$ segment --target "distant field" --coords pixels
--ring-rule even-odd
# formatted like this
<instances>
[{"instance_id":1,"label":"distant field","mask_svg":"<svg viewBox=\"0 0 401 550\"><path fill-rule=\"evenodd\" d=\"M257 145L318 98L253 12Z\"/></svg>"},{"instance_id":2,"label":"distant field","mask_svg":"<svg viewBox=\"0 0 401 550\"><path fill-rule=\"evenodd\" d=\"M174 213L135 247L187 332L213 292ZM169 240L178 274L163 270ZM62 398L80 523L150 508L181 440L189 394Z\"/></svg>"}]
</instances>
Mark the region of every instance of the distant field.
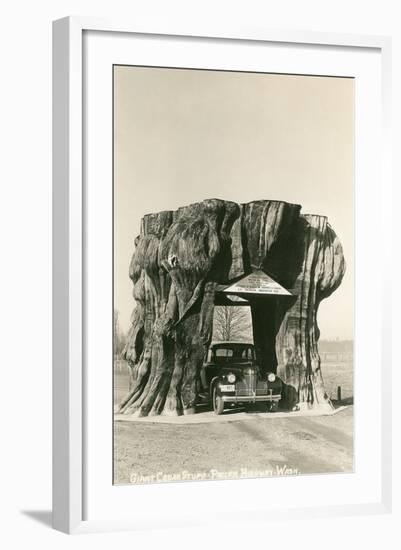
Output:
<instances>
[{"instance_id":1,"label":"distant field","mask_svg":"<svg viewBox=\"0 0 401 550\"><path fill-rule=\"evenodd\" d=\"M115 404L120 402L124 396L128 392L129 386L129 377L127 368L125 364L121 364L121 368L114 368L114 402Z\"/></svg>"},{"instance_id":2,"label":"distant field","mask_svg":"<svg viewBox=\"0 0 401 550\"><path fill-rule=\"evenodd\" d=\"M326 391L330 397L330 398L335 400L337 397L337 387L341 385L342 400L350 400L353 396L353 363L349 361L347 362L328 362L322 363L322 373Z\"/></svg>"}]
</instances>

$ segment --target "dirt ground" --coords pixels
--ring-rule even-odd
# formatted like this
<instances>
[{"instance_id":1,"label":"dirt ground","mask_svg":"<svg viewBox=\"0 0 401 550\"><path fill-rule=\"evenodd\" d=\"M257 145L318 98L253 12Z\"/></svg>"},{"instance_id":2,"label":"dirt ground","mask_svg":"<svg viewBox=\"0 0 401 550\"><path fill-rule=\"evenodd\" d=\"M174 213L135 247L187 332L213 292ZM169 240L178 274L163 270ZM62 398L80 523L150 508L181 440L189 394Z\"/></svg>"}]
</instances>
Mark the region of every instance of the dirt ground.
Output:
<instances>
[{"instance_id":1,"label":"dirt ground","mask_svg":"<svg viewBox=\"0 0 401 550\"><path fill-rule=\"evenodd\" d=\"M114 422L114 483L119 484L176 481L199 479L221 479L278 475L294 475L341 472L353 472L353 405L332 416L273 418L263 418L250 414L249 419L227 422L176 425L146 422ZM345 380L345 400L351 403L352 391L352 376L349 368L344 368L341 378L330 381L334 389ZM116 372L114 385L115 401L120 400L127 388L127 373L123 370ZM340 371L331 369L332 373Z\"/></svg>"}]
</instances>

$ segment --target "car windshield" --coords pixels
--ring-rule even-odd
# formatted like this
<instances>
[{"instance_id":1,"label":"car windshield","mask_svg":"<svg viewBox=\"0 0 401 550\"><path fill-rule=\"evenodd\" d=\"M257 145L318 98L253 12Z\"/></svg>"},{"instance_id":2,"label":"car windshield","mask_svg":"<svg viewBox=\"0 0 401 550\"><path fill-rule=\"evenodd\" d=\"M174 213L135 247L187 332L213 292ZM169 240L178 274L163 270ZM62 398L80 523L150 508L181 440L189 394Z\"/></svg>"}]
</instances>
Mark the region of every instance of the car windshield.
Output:
<instances>
[{"instance_id":1,"label":"car windshield","mask_svg":"<svg viewBox=\"0 0 401 550\"><path fill-rule=\"evenodd\" d=\"M213 359L217 362L241 362L252 361L254 358L254 352L252 346L244 346L234 345L232 346L228 345L223 346L215 347L213 351Z\"/></svg>"}]
</instances>

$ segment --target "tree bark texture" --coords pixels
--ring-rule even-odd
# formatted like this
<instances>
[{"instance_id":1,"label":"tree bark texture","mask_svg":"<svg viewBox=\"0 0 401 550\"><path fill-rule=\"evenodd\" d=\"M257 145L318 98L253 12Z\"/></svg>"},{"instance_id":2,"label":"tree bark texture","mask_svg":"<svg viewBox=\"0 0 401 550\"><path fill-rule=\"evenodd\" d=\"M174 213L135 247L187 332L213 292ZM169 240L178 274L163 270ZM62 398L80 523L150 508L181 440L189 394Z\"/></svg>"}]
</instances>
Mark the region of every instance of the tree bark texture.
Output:
<instances>
[{"instance_id":1,"label":"tree bark texture","mask_svg":"<svg viewBox=\"0 0 401 550\"><path fill-rule=\"evenodd\" d=\"M305 404L312 406L329 403L324 388L317 345L319 334L316 317L320 301L330 295L341 282L345 268L341 245L324 216L303 216L300 206L278 201L257 201L242 205L217 199L210 199L171 211L144 215L129 270L136 305L131 320L131 327L123 354L129 365L131 374L130 391L118 408L119 413L141 416L164 414L175 415L195 413L197 380L211 340L216 286L229 284L256 270L263 270L294 294L289 297L247 297L251 306L255 344L262 370L276 371L284 379L288 405Z\"/></svg>"}]
</instances>

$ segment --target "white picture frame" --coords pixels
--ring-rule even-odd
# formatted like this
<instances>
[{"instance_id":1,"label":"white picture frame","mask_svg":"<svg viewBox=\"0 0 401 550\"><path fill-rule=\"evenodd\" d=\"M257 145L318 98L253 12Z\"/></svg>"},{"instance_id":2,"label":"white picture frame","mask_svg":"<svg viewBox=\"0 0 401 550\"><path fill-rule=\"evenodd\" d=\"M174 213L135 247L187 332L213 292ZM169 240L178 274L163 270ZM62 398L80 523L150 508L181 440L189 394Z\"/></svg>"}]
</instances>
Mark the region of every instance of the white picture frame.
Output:
<instances>
[{"instance_id":1,"label":"white picture frame","mask_svg":"<svg viewBox=\"0 0 401 550\"><path fill-rule=\"evenodd\" d=\"M214 41L272 44L287 44L302 51L319 47L338 48L344 51L372 50L380 57L381 73L381 110L379 123L381 128L381 157L380 192L382 196L391 197L391 174L389 136L390 114L391 40L387 37L365 36L256 29L218 29L212 27L205 29L155 26L150 29L128 23L78 17L69 17L54 22L53 33L53 506L53 528L69 533L105 530L151 528L153 519L144 506L143 515L130 518L88 517L88 496L86 487L88 471L85 455L88 449L88 433L91 423L87 422L86 385L86 354L88 343L85 320L88 314L85 296L87 289L85 273L88 263L85 211L87 198L84 182L86 177L84 128L85 108L83 59L85 54L84 33L108 34L110 40L117 36L145 36L149 40L155 40L159 37L179 37L183 41L207 41L212 49ZM301 518L316 515L345 515L389 512L391 508L391 388L390 295L384 292L380 299L380 369L387 382L381 386L380 420L381 424L380 457L377 466L380 470L380 498L361 502L355 501L311 506L279 507L269 512L272 517ZM384 245L381 251L380 289L387 288L390 270L390 241L383 239ZM168 515L158 525L190 525L194 520L192 516L176 517ZM161 486L141 487L141 495L163 495L168 498L171 487ZM391 233L385 213L382 208L377 214L380 219L378 234ZM357 214L373 205L356 196ZM253 519L264 521L264 511L255 503L256 514L252 514ZM202 486L203 499L214 488L208 483ZM248 485L247 491L254 491L254 480L240 482ZM235 503L230 512L230 521L235 521ZM194 484L187 484L186 495L190 492ZM204 521L211 521L211 515L205 514ZM234 481L225 483L228 491ZM105 404L107 415L110 411L109 404ZM131 487L125 489L125 499Z\"/></svg>"}]
</instances>

